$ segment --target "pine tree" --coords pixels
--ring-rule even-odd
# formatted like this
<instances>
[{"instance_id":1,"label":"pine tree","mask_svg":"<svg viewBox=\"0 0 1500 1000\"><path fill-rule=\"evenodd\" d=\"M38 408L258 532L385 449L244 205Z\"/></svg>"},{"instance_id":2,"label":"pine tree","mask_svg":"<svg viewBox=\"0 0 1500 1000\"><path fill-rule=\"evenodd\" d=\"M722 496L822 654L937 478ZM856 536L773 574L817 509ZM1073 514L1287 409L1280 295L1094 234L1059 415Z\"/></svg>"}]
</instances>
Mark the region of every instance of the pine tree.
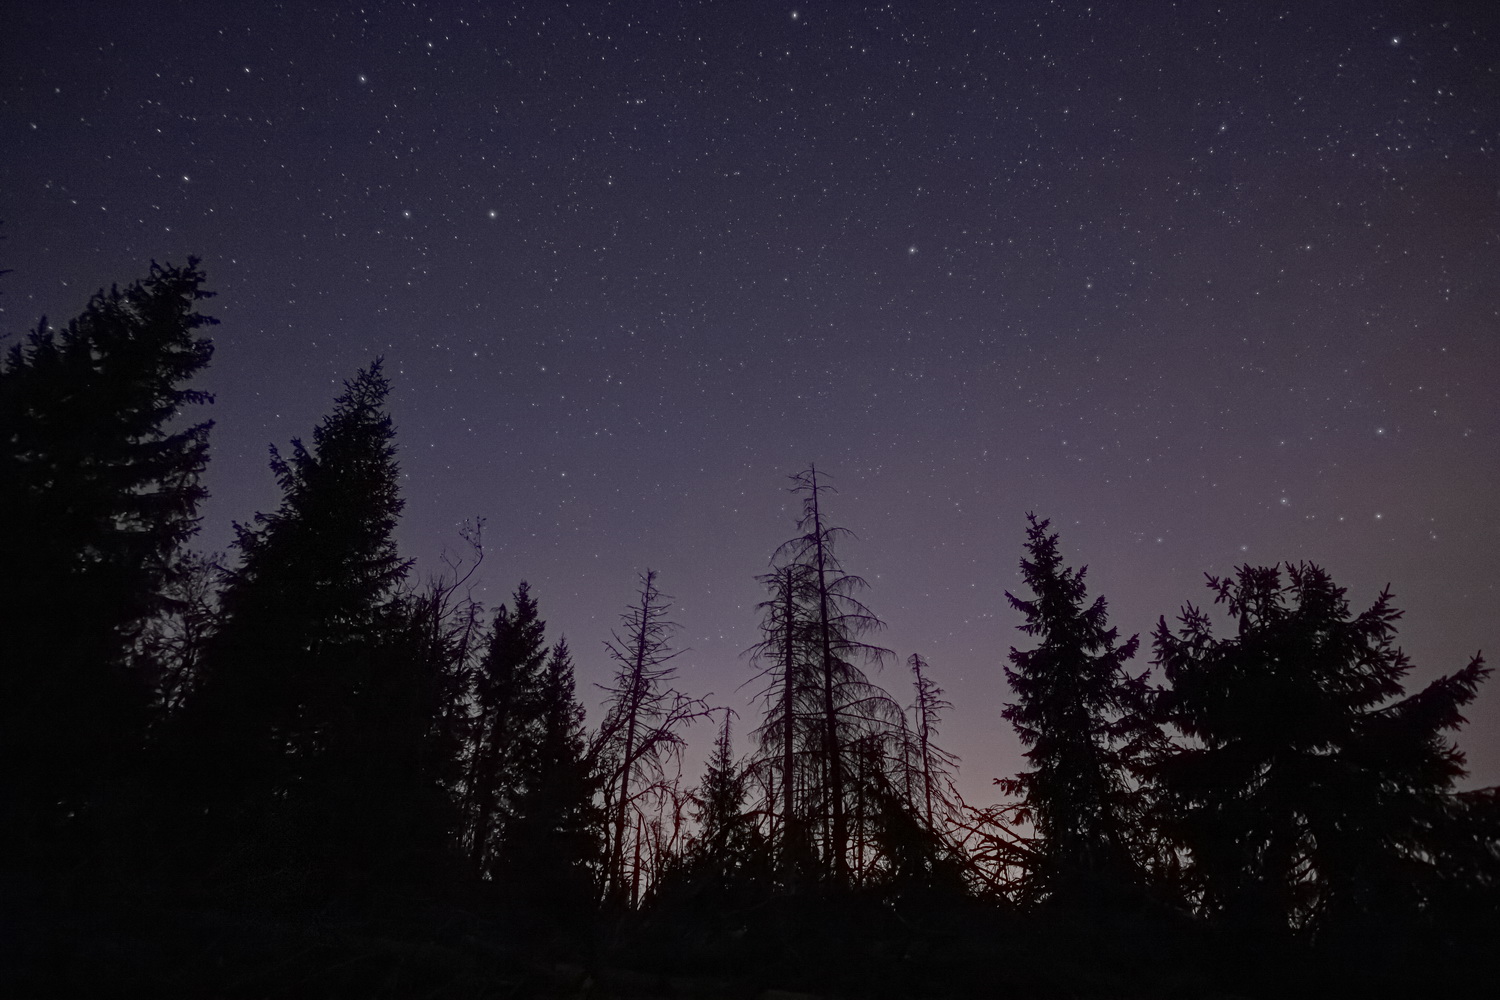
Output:
<instances>
[{"instance_id":1,"label":"pine tree","mask_svg":"<svg viewBox=\"0 0 1500 1000\"><path fill-rule=\"evenodd\" d=\"M1441 734L1462 724L1461 707L1473 699L1488 670L1477 654L1465 668L1406 698L1402 680L1412 666L1394 642L1399 613L1386 589L1366 611L1352 616L1344 591L1317 565L1286 567L1240 567L1233 578L1209 578L1208 585L1238 623L1235 637L1216 638L1207 614L1190 605L1183 609L1176 634L1161 620L1155 635L1156 658L1171 685L1160 701L1160 718L1190 741L1153 765L1163 827L1172 842L1191 853L1187 876L1192 895L1207 913L1244 928L1273 933L1300 926L1382 925L1417 914L1441 894L1448 870L1495 873L1497 830L1476 834L1468 829L1470 802L1451 791L1463 771L1464 755Z\"/></svg>"},{"instance_id":2,"label":"pine tree","mask_svg":"<svg viewBox=\"0 0 1500 1000\"><path fill-rule=\"evenodd\" d=\"M733 755L732 710L724 709L724 718L700 783L693 795L697 830L681 863L673 871L668 893L688 897L717 908L730 898L743 897L769 886L774 863L769 844L761 835L752 816L746 810L748 772Z\"/></svg>"},{"instance_id":3,"label":"pine tree","mask_svg":"<svg viewBox=\"0 0 1500 1000\"><path fill-rule=\"evenodd\" d=\"M244 833L272 813L296 826L303 841L332 856L340 836L363 817L369 803L348 801L367 786L344 771L358 760L349 749L378 743L374 694L390 681L377 673L397 667L377 662L373 652L389 640L393 626L392 603L410 565L398 555L393 533L401 510L392 420L384 408L389 386L378 360L351 379L315 433L311 451L296 439L289 459L273 448L271 466L284 495L276 512L257 514L253 527L236 525L240 564L231 571L221 601L222 623L205 657L206 675L183 723L200 798L216 806L221 822L236 829L236 816L248 820Z\"/></svg>"},{"instance_id":4,"label":"pine tree","mask_svg":"<svg viewBox=\"0 0 1500 1000\"><path fill-rule=\"evenodd\" d=\"M566 641L560 638L549 655L542 682L541 733L536 758L535 778L518 803L513 844L516 871L521 872L532 897L554 906L577 907L596 901L603 859L605 815L598 802L602 778L590 756L584 724L584 710L576 698L574 668Z\"/></svg>"},{"instance_id":5,"label":"pine tree","mask_svg":"<svg viewBox=\"0 0 1500 1000\"><path fill-rule=\"evenodd\" d=\"M542 708L542 683L546 657L545 624L524 580L514 594L514 611L503 605L496 612L487 653L476 675L475 698L478 707L468 782L471 861L476 872L494 878L506 848L507 827L527 782L534 779Z\"/></svg>"},{"instance_id":6,"label":"pine tree","mask_svg":"<svg viewBox=\"0 0 1500 1000\"><path fill-rule=\"evenodd\" d=\"M1033 824L1032 863L1022 882L1022 898L1033 902L1048 899L1077 905L1097 898L1100 887L1134 880L1128 840L1130 818L1128 769L1141 747L1138 731L1144 726L1145 678L1127 676L1123 666L1138 649L1138 636L1118 645L1118 630L1108 626L1106 601L1101 597L1086 605L1085 568L1075 571L1063 566L1056 533L1048 533L1049 522L1028 514L1027 557L1021 564L1023 579L1034 596L1027 601L1006 592L1007 601L1027 619L1019 628L1039 641L1032 651L1011 650L1005 674L1017 700L1007 705L1001 715L1016 728L1031 768L1014 778L996 780L1005 792L1022 800L1016 816Z\"/></svg>"},{"instance_id":7,"label":"pine tree","mask_svg":"<svg viewBox=\"0 0 1500 1000\"><path fill-rule=\"evenodd\" d=\"M8 834L25 839L82 816L143 744L150 684L128 665L133 646L174 578L181 546L196 530L211 422L176 424L189 407L212 402L208 394L182 386L209 363L213 345L197 332L216 321L195 311L207 292L195 258L183 268L153 264L145 280L93 296L83 313L59 332L42 322L0 360L0 566L0 630L5 636L0 678L0 799L11 814L0 819Z\"/></svg>"},{"instance_id":8,"label":"pine tree","mask_svg":"<svg viewBox=\"0 0 1500 1000\"><path fill-rule=\"evenodd\" d=\"M465 523L459 533L472 551L467 559L444 554L445 571L429 578L423 590L402 595L408 626L409 657L434 690L436 701L428 726L425 753L427 778L443 790L443 844L457 855L466 854L470 827L462 807L468 788L475 728L473 687L484 650L483 608L467 589L484 560L482 537L484 518Z\"/></svg>"},{"instance_id":9,"label":"pine tree","mask_svg":"<svg viewBox=\"0 0 1500 1000\"><path fill-rule=\"evenodd\" d=\"M397 596L382 607L382 619L363 650L347 704L335 719L308 786L320 789L316 810L302 809L301 817L313 819L303 831L327 844L327 873L356 884L400 885L424 890L437 880L459 874L455 862L460 814L451 793L456 775L457 748L446 725L460 693L449 662L430 644L432 604L409 592Z\"/></svg>"},{"instance_id":10,"label":"pine tree","mask_svg":"<svg viewBox=\"0 0 1500 1000\"><path fill-rule=\"evenodd\" d=\"M700 828L699 841L705 851L715 855L729 854L732 839L745 824L744 811L745 789L743 775L733 754L732 729L732 714L726 709L724 718L699 789L700 805L697 818Z\"/></svg>"}]
</instances>

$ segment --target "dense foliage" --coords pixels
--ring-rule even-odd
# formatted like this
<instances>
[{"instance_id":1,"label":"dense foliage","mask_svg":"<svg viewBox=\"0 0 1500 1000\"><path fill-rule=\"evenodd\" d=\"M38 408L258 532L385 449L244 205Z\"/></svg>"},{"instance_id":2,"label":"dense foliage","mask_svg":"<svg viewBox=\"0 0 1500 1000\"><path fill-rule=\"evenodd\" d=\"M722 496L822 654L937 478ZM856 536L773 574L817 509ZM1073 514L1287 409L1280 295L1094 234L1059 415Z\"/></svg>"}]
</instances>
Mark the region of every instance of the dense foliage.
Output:
<instances>
[{"instance_id":1,"label":"dense foliage","mask_svg":"<svg viewBox=\"0 0 1500 1000\"><path fill-rule=\"evenodd\" d=\"M196 509L207 494L199 480L207 464L210 421L182 423L179 416L212 400L187 384L213 356L212 343L199 332L214 321L195 310L208 295L196 259L181 268L152 265L146 279L93 296L82 314L58 331L42 322L6 351L0 363L0 630L0 817L6 843L23 850L54 844L77 829L75 821L104 807L127 774L147 718L151 681L147 672L132 668L132 650L153 616L169 606L168 588L183 574L183 546L197 529Z\"/></svg>"},{"instance_id":2,"label":"dense foliage","mask_svg":"<svg viewBox=\"0 0 1500 1000\"><path fill-rule=\"evenodd\" d=\"M1036 828L1030 858L1018 887L1025 900L1062 899L1081 902L1113 883L1136 881L1131 854L1131 766L1145 749L1146 676L1130 677L1123 667L1139 648L1136 636L1119 645L1117 630L1107 625L1107 604L1102 596L1086 606L1085 571L1063 567L1056 534L1048 534L1049 523L1030 515L1022 574L1034 597L1028 600L1005 594L1011 605L1026 617L1019 629L1038 641L1034 649L1023 651L1011 648L1006 677L1018 700L1002 710L1026 746L1031 769L999 784L1022 802L1016 816Z\"/></svg>"}]
</instances>

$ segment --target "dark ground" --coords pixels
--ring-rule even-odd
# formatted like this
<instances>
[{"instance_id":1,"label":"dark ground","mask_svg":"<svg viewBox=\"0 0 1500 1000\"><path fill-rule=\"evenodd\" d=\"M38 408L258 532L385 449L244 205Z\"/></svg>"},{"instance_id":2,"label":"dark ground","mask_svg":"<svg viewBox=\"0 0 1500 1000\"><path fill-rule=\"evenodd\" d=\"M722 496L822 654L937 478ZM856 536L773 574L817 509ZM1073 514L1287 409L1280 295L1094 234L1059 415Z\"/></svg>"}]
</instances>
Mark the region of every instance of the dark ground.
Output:
<instances>
[{"instance_id":1,"label":"dark ground","mask_svg":"<svg viewBox=\"0 0 1500 1000\"><path fill-rule=\"evenodd\" d=\"M0 994L15 997L71 996L557 998L657 998L763 1000L792 997L1229 998L1484 996L1492 982L1478 945L1470 949L1413 935L1360 955L1317 954L1289 940L1254 942L1209 930L1159 909L1103 917L1075 913L1026 916L1005 905L949 898L765 900L751 906L684 906L610 917L509 910L502 900L473 896L440 900L407 893L369 894L358 902L293 899L277 885L243 886L237 898L197 899L182 893L80 891L64 879L12 875L6 879Z\"/></svg>"}]
</instances>

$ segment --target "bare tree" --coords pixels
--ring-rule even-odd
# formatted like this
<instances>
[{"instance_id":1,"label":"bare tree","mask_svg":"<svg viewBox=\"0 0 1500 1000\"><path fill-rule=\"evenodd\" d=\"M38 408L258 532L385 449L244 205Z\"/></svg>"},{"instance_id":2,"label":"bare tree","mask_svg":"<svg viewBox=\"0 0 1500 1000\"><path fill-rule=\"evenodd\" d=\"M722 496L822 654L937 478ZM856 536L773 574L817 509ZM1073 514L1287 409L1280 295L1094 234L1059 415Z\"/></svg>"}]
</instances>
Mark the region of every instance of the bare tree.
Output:
<instances>
[{"instance_id":1,"label":"bare tree","mask_svg":"<svg viewBox=\"0 0 1500 1000\"><path fill-rule=\"evenodd\" d=\"M641 889L641 841L646 816L642 801L663 790L664 764L685 745L680 730L711 711L706 703L669 687L677 672L671 661L683 651L672 649L672 638L679 626L667 617L671 599L657 590L655 572L648 569L640 578L639 600L622 615L622 627L604 645L618 667L612 683L601 688L610 696L606 717L594 743L593 755L609 778L605 789L611 825L607 849L606 896L618 902L634 903ZM627 843L633 831L635 844Z\"/></svg>"},{"instance_id":2,"label":"bare tree","mask_svg":"<svg viewBox=\"0 0 1500 1000\"><path fill-rule=\"evenodd\" d=\"M831 489L812 466L793 476L792 491L803 498L797 536L782 545L773 556L772 571L759 578L771 595L762 605L764 640L749 651L768 683L759 696L767 708L766 719L756 732L761 751L754 766L762 786L778 801L768 801L764 813L779 821L771 834L780 838L783 878L790 881L800 858L837 884L852 884L868 865L869 827L881 813L869 807L877 796L886 801L890 767L903 717L898 705L863 673L860 662L880 664L890 651L861 640L884 625L855 595L866 586L861 578L845 572L835 552L838 541L852 533L824 522L823 499Z\"/></svg>"},{"instance_id":3,"label":"bare tree","mask_svg":"<svg viewBox=\"0 0 1500 1000\"><path fill-rule=\"evenodd\" d=\"M483 533L485 518L479 517L461 524L458 533L468 552L461 555L445 549L441 556L444 570L429 575L423 587L404 596L412 619L421 630L413 652L415 659L428 665L427 669L441 689L437 718L433 719L435 744L443 773L442 784L456 810L469 801L473 785L473 769L480 721L474 692L479 661L485 650L484 607L474 596L477 574L484 561ZM455 848L468 839L470 824L461 816L452 834Z\"/></svg>"},{"instance_id":4,"label":"bare tree","mask_svg":"<svg viewBox=\"0 0 1500 1000\"><path fill-rule=\"evenodd\" d=\"M223 553L186 552L175 564L161 594L161 606L154 617L148 621L136 643L133 659L150 683L153 696L153 725L169 718L191 697L201 674L203 653L213 633L218 613L217 591L223 575Z\"/></svg>"},{"instance_id":5,"label":"bare tree","mask_svg":"<svg viewBox=\"0 0 1500 1000\"><path fill-rule=\"evenodd\" d=\"M928 676L928 662L918 654L912 653L907 662L912 672L915 695L911 710L911 752L909 756L913 766L912 802L919 807L927 828L932 831L955 810L957 798L952 776L958 765L958 757L937 745L936 739L942 713L953 706L943 697L944 691Z\"/></svg>"},{"instance_id":6,"label":"bare tree","mask_svg":"<svg viewBox=\"0 0 1500 1000\"><path fill-rule=\"evenodd\" d=\"M765 790L766 815L771 820L769 834L777 845L783 881L789 888L795 880L795 870L808 850L805 807L799 804L798 758L805 753L806 720L816 711L817 677L807 653L812 632L810 617L806 614L809 573L805 566L791 562L757 578L772 595L757 607L763 614L761 629L765 638L748 651L754 665L764 665L756 678L767 682L758 696L767 709L755 734L761 752L751 766ZM808 794L804 783L801 794Z\"/></svg>"},{"instance_id":7,"label":"bare tree","mask_svg":"<svg viewBox=\"0 0 1500 1000\"><path fill-rule=\"evenodd\" d=\"M1036 864L1032 838L1016 828L1014 807L1005 803L981 808L968 805L960 799L948 822L948 835L956 849L953 856L961 860L970 890L981 896L1012 897L1018 894L1025 874Z\"/></svg>"}]
</instances>

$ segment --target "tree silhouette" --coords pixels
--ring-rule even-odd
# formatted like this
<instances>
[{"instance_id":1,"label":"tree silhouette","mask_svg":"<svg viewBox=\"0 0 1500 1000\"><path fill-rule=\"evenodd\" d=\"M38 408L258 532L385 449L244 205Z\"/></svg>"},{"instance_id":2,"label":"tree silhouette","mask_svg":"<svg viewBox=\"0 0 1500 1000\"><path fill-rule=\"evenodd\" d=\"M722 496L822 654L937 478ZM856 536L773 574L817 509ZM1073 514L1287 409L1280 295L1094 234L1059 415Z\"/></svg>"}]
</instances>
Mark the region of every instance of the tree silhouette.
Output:
<instances>
[{"instance_id":1,"label":"tree silhouette","mask_svg":"<svg viewBox=\"0 0 1500 1000\"><path fill-rule=\"evenodd\" d=\"M1078 904L1096 900L1100 885L1131 880L1128 768L1142 748L1145 698L1144 676L1131 679L1122 667L1138 649L1138 636L1118 645L1118 630L1108 626L1106 601L1101 597L1086 605L1085 568L1075 571L1063 566L1056 534L1047 532L1050 522L1028 513L1027 556L1021 563L1022 576L1033 596L1028 601L1006 592L1007 601L1027 618L1019 628L1039 643L1028 652L1011 648L1005 674L1016 697L1002 712L1029 750L1024 754L1031 767L1016 777L995 782L1008 794L1022 798L1016 818L1033 823L1035 834L1020 891L1023 900L1035 902L1045 899Z\"/></svg>"},{"instance_id":2,"label":"tree silhouette","mask_svg":"<svg viewBox=\"0 0 1500 1000\"><path fill-rule=\"evenodd\" d=\"M671 600L657 590L654 571L648 570L640 576L639 600L621 616L623 635L618 631L604 644L617 669L612 684L603 687L611 699L593 751L607 777L606 792L611 825L607 853L606 892L613 902L635 905L643 885L639 857L643 848L642 831L645 818L641 800L660 789L664 761L678 752L684 743L679 730L710 711L704 701L687 696L669 687L677 672L671 661L682 651L672 649L672 637L678 626L667 617Z\"/></svg>"},{"instance_id":3,"label":"tree silhouette","mask_svg":"<svg viewBox=\"0 0 1500 1000\"><path fill-rule=\"evenodd\" d=\"M152 689L154 721L159 724L167 720L191 698L201 675L203 656L218 623L218 589L224 573L223 555L185 552L177 562L174 572L161 591L161 605L143 628L135 649L136 668Z\"/></svg>"},{"instance_id":4,"label":"tree silhouette","mask_svg":"<svg viewBox=\"0 0 1500 1000\"><path fill-rule=\"evenodd\" d=\"M182 268L152 264L147 279L94 296L81 315L58 332L42 321L0 360L0 566L0 630L5 636L0 665L0 820L8 835L31 840L86 816L142 745L150 693L150 677L130 669L131 652L147 622L165 603L164 590L178 577L181 546L197 529L196 508L206 494L199 481L207 461L210 422L176 423L190 407L211 402L209 394L182 386L209 363L213 345L198 332L216 321L197 312L198 302L210 296L194 257Z\"/></svg>"},{"instance_id":5,"label":"tree silhouette","mask_svg":"<svg viewBox=\"0 0 1500 1000\"><path fill-rule=\"evenodd\" d=\"M893 768L904 717L898 705L862 671L857 661L880 663L891 652L859 638L884 625L855 595L866 583L844 571L836 552L837 542L851 532L824 522L823 501L830 488L813 467L791 477L803 501L797 536L780 546L772 559L772 571L759 578L772 595L762 606L764 640L749 651L769 683L759 696L767 707L767 717L756 733L761 753L754 766L766 791L780 801L767 803L766 813L779 816L782 879L790 887L798 867L811 867L814 875L845 887L863 876L877 813L869 807L878 784L886 783Z\"/></svg>"},{"instance_id":6,"label":"tree silhouette","mask_svg":"<svg viewBox=\"0 0 1500 1000\"><path fill-rule=\"evenodd\" d=\"M746 789L744 772L733 754L732 729L732 713L726 709L721 727L698 790L699 809L697 815L699 830L694 852L699 862L700 876L709 875L723 890L730 888L742 868L749 864L758 845L753 824L745 812Z\"/></svg>"},{"instance_id":7,"label":"tree silhouette","mask_svg":"<svg viewBox=\"0 0 1500 1000\"><path fill-rule=\"evenodd\" d=\"M914 699L910 711L911 725L904 729L903 756L903 786L907 798L929 831L937 831L940 822L956 808L957 795L952 776L958 765L957 757L937 744L938 729L944 712L953 707L943 696L945 692L930 678L928 661L914 652L907 661L913 675Z\"/></svg>"},{"instance_id":8,"label":"tree silhouette","mask_svg":"<svg viewBox=\"0 0 1500 1000\"><path fill-rule=\"evenodd\" d=\"M218 805L220 820L232 826L243 815L247 832L270 813L295 825L304 841L329 858L338 856L337 843L369 815L368 782L353 778L350 769L359 767L359 749L381 746L403 753L379 733L380 697L401 666L374 654L406 625L391 606L410 565L398 555L393 534L401 509L392 422L384 407L389 388L378 360L351 379L315 432L311 451L296 439L289 459L273 448L271 466L284 495L276 512L257 514L253 527L236 525L240 564L230 571L221 601L222 623L206 655L206 673L186 724L201 797Z\"/></svg>"},{"instance_id":9,"label":"tree silhouette","mask_svg":"<svg viewBox=\"0 0 1500 1000\"><path fill-rule=\"evenodd\" d=\"M754 665L764 664L758 676L768 683L758 696L766 708L761 723L755 731L760 753L751 766L760 777L766 796L764 812L773 820L771 835L775 842L783 887L793 890L799 869L810 867L812 846L809 837L807 799L812 794L806 778L808 720L816 715L818 687L814 661L808 656L813 634L807 610L808 575L806 566L790 562L756 578L772 595L758 606L763 615L761 627L764 639L748 651Z\"/></svg>"},{"instance_id":10,"label":"tree silhouette","mask_svg":"<svg viewBox=\"0 0 1500 1000\"><path fill-rule=\"evenodd\" d=\"M776 887L777 857L772 841L763 835L756 812L745 809L753 771L733 755L732 723L735 713L724 707L724 716L698 786L687 796L697 828L681 850L664 859L666 863L651 896L658 908L683 907L699 921L705 921L722 931L740 907L764 904Z\"/></svg>"},{"instance_id":11,"label":"tree silhouette","mask_svg":"<svg viewBox=\"0 0 1500 1000\"><path fill-rule=\"evenodd\" d=\"M421 836L429 847L441 841L443 853L467 857L472 826L463 807L469 785L475 726L473 688L478 666L475 660L484 654L482 607L469 588L484 559L482 517L463 524L459 534L471 549L468 558L443 553L444 571L429 577L424 589L402 594L402 612L408 624L403 640L414 673L433 700L420 744L423 756L422 779L429 792L433 787L443 792L428 818L428 828ZM464 865L465 870L474 873L473 865Z\"/></svg>"},{"instance_id":12,"label":"tree silhouette","mask_svg":"<svg viewBox=\"0 0 1500 1000\"><path fill-rule=\"evenodd\" d=\"M468 782L471 862L477 872L493 878L506 847L507 826L525 786L535 780L542 711L542 681L547 652L544 633L545 623L539 618L537 604L523 580L514 594L514 611L501 604L493 622L488 650L476 673L475 700L478 708Z\"/></svg>"},{"instance_id":13,"label":"tree silhouette","mask_svg":"<svg viewBox=\"0 0 1500 1000\"><path fill-rule=\"evenodd\" d=\"M595 798L602 791L601 779L590 757L584 726L584 711L576 698L574 668L566 640L559 639L548 656L539 687L538 737L529 779L515 800L508 833L509 854L502 880L532 905L574 910L596 900L603 853L605 815Z\"/></svg>"},{"instance_id":14,"label":"tree silhouette","mask_svg":"<svg viewBox=\"0 0 1500 1000\"><path fill-rule=\"evenodd\" d=\"M418 595L403 594L384 604L377 631L354 672L347 700L330 725L322 758L314 764L309 790L321 790L315 808L300 808L303 831L330 874L353 884L349 888L398 884L424 891L435 882L458 873L452 861L461 819L451 792L456 774L457 743L447 725L453 704L462 695L449 662L431 644L433 605Z\"/></svg>"},{"instance_id":15,"label":"tree silhouette","mask_svg":"<svg viewBox=\"0 0 1500 1000\"><path fill-rule=\"evenodd\" d=\"M1476 869L1494 871L1495 829L1485 839L1466 831L1468 802L1451 791L1463 771L1463 755L1441 735L1463 723L1459 710L1472 699L1488 671L1477 654L1464 669L1404 698L1403 678L1412 666L1394 642L1399 613L1386 589L1366 611L1352 616L1344 591L1317 565L1239 568L1233 578L1208 578L1209 588L1237 621L1237 635L1217 639L1207 614L1190 604L1182 610L1175 634L1162 619L1155 633L1156 658L1172 687L1160 698L1161 719L1192 742L1163 757L1152 769L1161 798L1160 818L1171 840L1189 853L1188 885L1206 913L1236 926L1272 933L1300 926L1326 927L1374 915L1409 917L1428 904L1445 881L1445 867L1478 877Z\"/></svg>"}]
</instances>

